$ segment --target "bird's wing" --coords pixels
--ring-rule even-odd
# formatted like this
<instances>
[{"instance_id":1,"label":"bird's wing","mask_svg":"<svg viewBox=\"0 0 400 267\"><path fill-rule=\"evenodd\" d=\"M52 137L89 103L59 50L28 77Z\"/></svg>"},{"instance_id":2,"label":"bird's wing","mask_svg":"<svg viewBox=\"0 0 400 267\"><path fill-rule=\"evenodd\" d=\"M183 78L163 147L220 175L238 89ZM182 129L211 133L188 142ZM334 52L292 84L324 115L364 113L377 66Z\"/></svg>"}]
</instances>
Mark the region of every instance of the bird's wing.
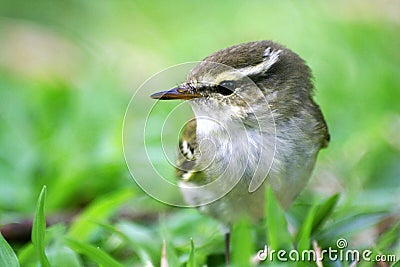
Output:
<instances>
[{"instance_id":1,"label":"bird's wing","mask_svg":"<svg viewBox=\"0 0 400 267\"><path fill-rule=\"evenodd\" d=\"M185 125L183 129L180 137L178 150L176 174L178 179L185 181L198 182L204 181L204 177L202 172L196 171L197 160L199 155L199 150L197 142L196 133L196 121L197 120L193 119Z\"/></svg>"}]
</instances>

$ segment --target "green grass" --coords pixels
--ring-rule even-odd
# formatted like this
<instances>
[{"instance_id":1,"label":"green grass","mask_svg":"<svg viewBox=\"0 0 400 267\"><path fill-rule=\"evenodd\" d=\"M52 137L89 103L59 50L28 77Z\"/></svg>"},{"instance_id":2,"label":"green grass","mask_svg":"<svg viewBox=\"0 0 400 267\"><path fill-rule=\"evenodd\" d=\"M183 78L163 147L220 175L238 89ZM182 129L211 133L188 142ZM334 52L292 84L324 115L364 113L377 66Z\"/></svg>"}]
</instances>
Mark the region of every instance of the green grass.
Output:
<instances>
[{"instance_id":1,"label":"green grass","mask_svg":"<svg viewBox=\"0 0 400 267\"><path fill-rule=\"evenodd\" d=\"M163 259L171 266L201 266L207 262L212 266L224 266L222 237L218 232L215 222L192 211L180 212L151 225L141 225L123 220L117 222L100 223L92 222L92 231L101 231L90 237L84 233L90 230L83 219L78 219L74 225L68 229L61 225L54 225L46 230L45 225L44 209L46 196L46 188L44 187L39 197L32 232L32 243L21 249L18 256L21 266L27 266L39 264L43 266L86 266L92 264L97 264L101 266L123 266L127 265L148 266L157 266ZM261 239L254 226L247 221L242 221L233 227L231 252L232 266L251 266L251 259L254 259L255 252L265 247L254 248L256 244L266 244L270 252L283 249L288 252L294 249L301 254L304 250L314 249L313 243L317 244L321 250L332 248L339 249L337 242L345 236L346 242L364 229L352 227L356 221L355 217L360 215L355 214L352 220L343 221L334 217L343 208L339 205L335 208L339 195L334 195L320 204L315 203L307 208L308 212L304 220L300 221L298 227L293 229L294 233L289 233L284 213L279 206L273 204L276 214L281 214L279 220L269 218L260 228L268 231L266 240ZM377 241L376 245L372 247L355 247L350 243L343 248L343 252L356 249L362 251L367 249L371 250L370 258L376 255L387 255L395 253L393 245L398 241L398 234L399 224L395 222ZM92 214L97 210L97 216L110 219L107 203L121 203L112 199L126 199L126 191L111 197L108 202L100 201L87 208L87 214ZM0 259L11 266L18 266L17 256L2 237L1 244ZM287 261L283 261L277 258L277 254L270 254L265 260L260 262L260 266L275 264L288 264L310 266L313 262L301 261L294 261L286 256ZM362 221L359 225L368 225L377 223L382 218L383 214L378 217L373 213L362 215ZM324 259L324 266L350 266L351 261L336 261L335 265L328 259ZM267 203L277 203L271 191L267 190ZM83 224L86 230L82 230L83 236L76 235L77 226ZM370 266L371 263L361 261L359 266ZM330 235L329 241L324 240L324 235ZM267 207L267 215L274 216ZM287 212L286 216L295 216L292 212ZM190 228L196 229L189 236ZM163 245L166 252L163 257L162 252Z\"/></svg>"},{"instance_id":2,"label":"green grass","mask_svg":"<svg viewBox=\"0 0 400 267\"><path fill-rule=\"evenodd\" d=\"M12 248L7 242L1 234L0 235L0 261L1 265L6 266L15 267L20 266L16 255Z\"/></svg>"},{"instance_id":3,"label":"green grass","mask_svg":"<svg viewBox=\"0 0 400 267\"><path fill-rule=\"evenodd\" d=\"M224 242L217 222L191 209L174 208L152 199L135 184L128 171L123 154L122 127L126 108L133 94L148 78L167 67L184 62L200 60L209 54L230 45L252 40L271 39L280 42L300 54L313 70L316 89L315 96L326 118L332 137L331 145L320 153L313 176L308 186L288 211L281 211L272 194L267 194L266 222L256 227L243 223L235 227L232 235L233 263L241 267L267 243L272 249L313 248L314 239L322 249L334 246L339 238L346 238L349 249L370 249L375 254L395 254L400 259L399 229L400 161L400 79L398 74L400 41L398 18L392 15L400 8L397 3L326 1L214 1L209 0L190 3L180 0L173 4L161 1L63 2L41 0L32 2L1 1L0 6L0 226L29 219L34 221L32 241L27 243L11 240L10 245L0 235L0 265L15 266L46 266L47 262L52 266L130 266L161 265L163 243L170 266L224 266ZM171 87L175 81L171 77L171 84L159 84L154 88L149 86L135 96L135 104L129 117L133 130L128 149L131 153L136 175L145 178L151 173L146 162L147 156L140 152L142 125L153 102L149 97L151 93ZM167 174L172 170L164 156L160 156L159 120L179 103L172 103L156 108L146 137L147 149L156 156L156 169ZM180 119L191 114L184 111L172 119L168 129L182 126ZM164 141L172 152L176 144L176 136L167 132ZM324 266L350 266L350 262L324 262ZM45 217L53 223L45 229ZM358 266L375 266L364 261ZM267 259L259 266L271 266ZM302 263L306 266L316 266L312 263Z\"/></svg>"},{"instance_id":4,"label":"green grass","mask_svg":"<svg viewBox=\"0 0 400 267\"><path fill-rule=\"evenodd\" d=\"M37 205L36 210L35 216L32 227L32 243L36 253L39 257L40 265L46 267L51 266L46 255L45 246L45 241L46 221L44 211L45 202L46 196L46 187L44 186L40 194Z\"/></svg>"}]
</instances>

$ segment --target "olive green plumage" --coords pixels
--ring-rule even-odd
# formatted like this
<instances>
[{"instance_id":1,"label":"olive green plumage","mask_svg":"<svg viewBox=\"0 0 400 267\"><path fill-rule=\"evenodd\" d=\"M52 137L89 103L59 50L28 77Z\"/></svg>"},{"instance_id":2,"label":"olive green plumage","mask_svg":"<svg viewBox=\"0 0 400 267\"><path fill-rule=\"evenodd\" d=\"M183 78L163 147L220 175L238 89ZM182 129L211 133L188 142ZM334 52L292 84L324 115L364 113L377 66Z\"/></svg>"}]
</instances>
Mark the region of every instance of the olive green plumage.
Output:
<instances>
[{"instance_id":1,"label":"olive green plumage","mask_svg":"<svg viewBox=\"0 0 400 267\"><path fill-rule=\"evenodd\" d=\"M327 146L330 138L326 123L319 107L313 99L313 87L311 70L297 54L283 46L271 41L257 41L237 45L221 50L207 57L188 74L187 80L178 87L168 91L155 94L151 97L161 99L188 99L196 118L187 124L181 133L177 161L177 173L181 186L199 186L198 190L189 194L182 191L185 199L190 205L199 206L201 211L218 219L226 225L230 225L243 216L247 216L254 220L264 217L264 191L266 182L270 185L282 207L288 207L306 184L311 174L319 150ZM223 182L217 187L201 187L217 180ZM205 203L213 197L217 199L211 203ZM241 177L237 180L231 178L237 174ZM221 194L224 190L228 191L220 199Z\"/></svg>"}]
</instances>

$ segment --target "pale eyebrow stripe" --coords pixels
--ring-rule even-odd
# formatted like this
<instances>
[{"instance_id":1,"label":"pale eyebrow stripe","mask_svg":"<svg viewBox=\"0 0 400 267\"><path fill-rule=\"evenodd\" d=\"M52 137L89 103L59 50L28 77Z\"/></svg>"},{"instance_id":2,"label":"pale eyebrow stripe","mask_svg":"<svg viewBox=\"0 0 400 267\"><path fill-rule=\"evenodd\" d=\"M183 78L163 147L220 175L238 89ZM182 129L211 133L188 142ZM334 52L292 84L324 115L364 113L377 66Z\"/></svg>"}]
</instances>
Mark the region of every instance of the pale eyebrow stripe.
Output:
<instances>
[{"instance_id":1,"label":"pale eyebrow stripe","mask_svg":"<svg viewBox=\"0 0 400 267\"><path fill-rule=\"evenodd\" d=\"M271 68L271 66L277 62L279 58L279 54L281 53L281 50L276 50L278 51L273 51L268 53L268 60L266 59L260 63L254 66L250 66L236 70L242 74L242 75L247 76L253 76L261 73L265 73L267 70ZM266 52L269 49L267 48Z\"/></svg>"},{"instance_id":2,"label":"pale eyebrow stripe","mask_svg":"<svg viewBox=\"0 0 400 267\"><path fill-rule=\"evenodd\" d=\"M258 74L267 72L279 59L279 55L283 50L273 50L272 52L269 46L264 53L264 60L258 64L254 66L250 66L238 69L234 69L223 72L218 75L215 79L211 76L207 75L203 75L201 83L208 84L218 84L225 80L238 80L244 77L249 76L254 76Z\"/></svg>"}]
</instances>

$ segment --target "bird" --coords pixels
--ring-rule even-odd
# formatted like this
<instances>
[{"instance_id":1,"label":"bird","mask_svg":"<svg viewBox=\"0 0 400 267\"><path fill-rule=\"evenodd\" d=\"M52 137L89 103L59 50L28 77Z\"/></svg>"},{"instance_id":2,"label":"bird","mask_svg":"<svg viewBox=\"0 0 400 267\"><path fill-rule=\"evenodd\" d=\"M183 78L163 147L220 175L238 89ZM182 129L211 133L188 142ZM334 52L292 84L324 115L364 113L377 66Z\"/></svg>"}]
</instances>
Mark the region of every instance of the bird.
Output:
<instances>
[{"instance_id":1,"label":"bird","mask_svg":"<svg viewBox=\"0 0 400 267\"><path fill-rule=\"evenodd\" d=\"M314 89L312 72L304 60L297 54L279 43L269 40L262 40L234 45L213 53L202 60L188 73L186 80L171 89L152 94L151 98L159 100L186 100L194 112L194 118L186 123L181 133L177 156L176 173L184 200L190 205L221 222L225 230L226 260L229 264L229 235L233 224L245 216L255 222L264 218L265 193L266 187L270 186L282 208L287 209L306 185L311 175L320 149L327 147L330 140L330 136L326 122L320 108L314 100Z\"/></svg>"}]
</instances>

